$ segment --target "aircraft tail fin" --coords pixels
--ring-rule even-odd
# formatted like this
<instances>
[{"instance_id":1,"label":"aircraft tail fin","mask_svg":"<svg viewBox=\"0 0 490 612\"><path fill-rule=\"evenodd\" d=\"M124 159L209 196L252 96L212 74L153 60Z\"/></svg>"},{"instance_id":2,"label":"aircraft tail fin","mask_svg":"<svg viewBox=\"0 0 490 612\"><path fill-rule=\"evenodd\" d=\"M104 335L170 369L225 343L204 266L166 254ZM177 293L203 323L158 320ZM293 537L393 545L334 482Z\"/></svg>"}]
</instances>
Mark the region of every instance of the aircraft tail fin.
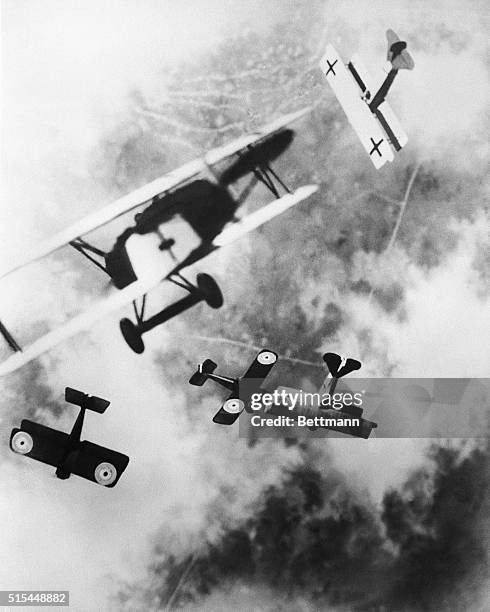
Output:
<instances>
[{"instance_id":1,"label":"aircraft tail fin","mask_svg":"<svg viewBox=\"0 0 490 612\"><path fill-rule=\"evenodd\" d=\"M327 353L322 356L332 377L337 377L337 373L341 365L342 361L341 357L335 353Z\"/></svg>"},{"instance_id":2,"label":"aircraft tail fin","mask_svg":"<svg viewBox=\"0 0 490 612\"><path fill-rule=\"evenodd\" d=\"M329 371L333 378L340 378L347 375L352 372L361 368L361 362L355 359L347 358L343 366L341 357L335 353L327 353L323 355L323 359L327 365Z\"/></svg>"},{"instance_id":3,"label":"aircraft tail fin","mask_svg":"<svg viewBox=\"0 0 490 612\"><path fill-rule=\"evenodd\" d=\"M82 408L94 411L101 414L104 413L107 408L110 404L110 401L95 396L91 396L75 389L66 386L65 391L65 401L72 404L77 405Z\"/></svg>"},{"instance_id":4,"label":"aircraft tail fin","mask_svg":"<svg viewBox=\"0 0 490 612\"><path fill-rule=\"evenodd\" d=\"M387 59L395 70L405 69L412 70L415 66L413 59L406 49L407 49L407 43L401 40L393 30L389 29L386 33L388 44Z\"/></svg>"},{"instance_id":5,"label":"aircraft tail fin","mask_svg":"<svg viewBox=\"0 0 490 612\"><path fill-rule=\"evenodd\" d=\"M195 386L202 386L208 378L208 374L212 374L218 365L210 359L206 359L203 363L199 365L197 371L193 374L189 380L189 383Z\"/></svg>"}]
</instances>

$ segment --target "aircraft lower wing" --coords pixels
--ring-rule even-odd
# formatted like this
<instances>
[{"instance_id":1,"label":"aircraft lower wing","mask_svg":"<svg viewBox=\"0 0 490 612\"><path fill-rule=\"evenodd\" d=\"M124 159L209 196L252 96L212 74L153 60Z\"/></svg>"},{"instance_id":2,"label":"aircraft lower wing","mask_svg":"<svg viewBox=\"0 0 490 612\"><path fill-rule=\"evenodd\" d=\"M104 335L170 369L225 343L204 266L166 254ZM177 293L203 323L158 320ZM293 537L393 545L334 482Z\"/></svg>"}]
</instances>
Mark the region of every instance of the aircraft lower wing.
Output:
<instances>
[{"instance_id":1,"label":"aircraft lower wing","mask_svg":"<svg viewBox=\"0 0 490 612\"><path fill-rule=\"evenodd\" d=\"M114 468L114 474L110 480L105 486L109 488L114 487L129 463L129 457L123 454L108 448L100 446L88 441L81 441L78 445L78 451L76 459L71 467L71 473L80 477L102 484L97 478L96 474L98 469L102 469L108 464Z\"/></svg>"},{"instance_id":2,"label":"aircraft lower wing","mask_svg":"<svg viewBox=\"0 0 490 612\"><path fill-rule=\"evenodd\" d=\"M10 445L13 450L40 462L59 468L66 460L68 452L73 451L73 458L70 462L68 474L74 474L86 479L103 484L108 487L114 487L129 463L129 457L111 449L87 441L75 442L75 448L71 446L69 434L26 419L23 419L20 428L14 428L11 433ZM27 440L19 439L18 434L27 433L31 437L30 446L22 446L28 444ZM111 480L104 481L104 470L110 470Z\"/></svg>"},{"instance_id":3,"label":"aircraft lower wing","mask_svg":"<svg viewBox=\"0 0 490 612\"><path fill-rule=\"evenodd\" d=\"M242 412L246 407L252 393L258 390L261 385L253 384L248 385L241 382L243 380L250 380L255 379L261 383L267 376L277 361L277 354L268 350L262 350L256 357L245 373L240 379L236 390L233 391L213 418L213 422L218 424L229 425L233 425Z\"/></svg>"},{"instance_id":4,"label":"aircraft lower wing","mask_svg":"<svg viewBox=\"0 0 490 612\"><path fill-rule=\"evenodd\" d=\"M111 204L93 213L57 234L30 251L24 252L10 264L0 271L0 278L4 277L18 269L49 254L100 227L131 210L150 201L153 197L164 194L196 176L209 170L209 167L229 157L242 151L266 138L308 113L312 109L308 108L286 115L268 124L251 134L242 136L228 144L211 150L202 158L192 161L120 198Z\"/></svg>"},{"instance_id":5,"label":"aircraft lower wing","mask_svg":"<svg viewBox=\"0 0 490 612\"><path fill-rule=\"evenodd\" d=\"M362 99L360 88L336 51L330 43L320 62L320 66L333 90L347 117L376 169L380 168L388 161L392 162L395 158L387 137L374 117L368 106Z\"/></svg>"},{"instance_id":6,"label":"aircraft lower wing","mask_svg":"<svg viewBox=\"0 0 490 612\"><path fill-rule=\"evenodd\" d=\"M29 420L24 418L21 423L21 427L12 429L10 441L12 446L12 441L15 435L20 432L25 432L31 436L33 443L32 448L28 453L22 452L26 456L49 465L56 467L62 462L69 448L69 435L63 432Z\"/></svg>"},{"instance_id":7,"label":"aircraft lower wing","mask_svg":"<svg viewBox=\"0 0 490 612\"><path fill-rule=\"evenodd\" d=\"M18 369L62 342L83 331L88 329L97 321L129 304L155 287L167 277L173 266L169 263L169 268L160 270L158 275L154 273L132 283L125 288L116 292L87 311L75 317L60 327L49 332L35 341L20 352L16 352L0 364L0 376L6 375ZM213 242L214 249L229 244L308 197L318 189L316 185L302 186L294 192L276 200L236 223L237 229L233 226L226 228L217 236Z\"/></svg>"},{"instance_id":8,"label":"aircraft lower wing","mask_svg":"<svg viewBox=\"0 0 490 612\"><path fill-rule=\"evenodd\" d=\"M96 322L109 314L122 308L154 288L160 282L161 278L157 280L136 281L124 289L116 292L105 300L100 302L92 308L68 321L60 327L49 332L35 341L20 352L16 352L0 364L0 376L8 374L18 369L49 350L80 332L88 329Z\"/></svg>"},{"instance_id":9,"label":"aircraft lower wing","mask_svg":"<svg viewBox=\"0 0 490 612\"><path fill-rule=\"evenodd\" d=\"M215 237L212 244L217 247L222 247L232 242L287 210L296 204L309 197L318 190L318 185L307 185L299 188L295 191L286 195L250 214L241 220L224 228L222 232Z\"/></svg>"},{"instance_id":10,"label":"aircraft lower wing","mask_svg":"<svg viewBox=\"0 0 490 612\"><path fill-rule=\"evenodd\" d=\"M377 118L395 150L399 150L405 146L408 141L408 137L388 102L384 101L378 108L375 113ZM351 59L351 71L358 76L358 81L359 86L364 85L361 88L363 92L369 91L373 96L378 87L374 81L365 66L356 54Z\"/></svg>"}]
</instances>

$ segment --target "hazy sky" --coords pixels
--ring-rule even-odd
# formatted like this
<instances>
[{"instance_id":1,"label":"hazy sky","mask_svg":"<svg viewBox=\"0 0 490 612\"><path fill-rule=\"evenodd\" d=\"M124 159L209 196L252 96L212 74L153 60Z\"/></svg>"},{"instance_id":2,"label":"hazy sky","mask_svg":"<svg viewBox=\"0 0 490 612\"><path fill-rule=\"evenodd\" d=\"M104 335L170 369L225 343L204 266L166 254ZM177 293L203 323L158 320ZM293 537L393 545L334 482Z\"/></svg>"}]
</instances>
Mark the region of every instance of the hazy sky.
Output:
<instances>
[{"instance_id":1,"label":"hazy sky","mask_svg":"<svg viewBox=\"0 0 490 612\"><path fill-rule=\"evenodd\" d=\"M217 433L209 419L195 427L185 410L182 390L166 387L164 371L153 360L156 350L138 358L124 347L115 322L58 349L56 368L48 358L41 379L58 397L66 384L102 395L113 402L106 415L88 415L85 437L127 453L133 459L116 489L105 490L75 477L61 483L43 466L19 459L0 463L0 523L5 527L0 554L0 583L3 588L70 588L76 597L72 610L97 610L97 601L111 591L105 574L140 576L155 531L171 524L176 549L204 531L218 491L241 484L225 513L240 515L265 484L279 480L285 466L298 462L299 450L260 445L253 454L226 431ZM2 202L0 212L0 255L15 250L27 240L40 238L107 200L107 194L88 171L99 143L127 114L129 92L137 87L156 100L162 95L161 69L182 61L195 61L229 35L247 28L266 28L282 17L281 2L216 0L174 1L2 0ZM376 65L385 53L384 30L391 26L412 41L417 70L401 77L393 99L420 160L434 158L451 168L468 170L481 182L488 162L488 10L485 2L351 1L325 3L325 27L342 53L362 52L368 65ZM349 317L339 348L356 356L365 328L370 327L377 356L387 352L401 376L420 376L419 363L431 364L424 376L485 376L490 359L483 331L488 317L488 295L483 295L474 273L474 258L487 241L487 220L482 214L472 223L455 221L460 239L456 250L436 269L427 272L396 251L388 264L380 257L357 263L368 275L378 268L402 275L407 298L407 316L403 322L354 296L345 302ZM323 460L351 474L353 484L365 483L377 503L387 485L399 483L422 458L423 442L385 440L353 450L355 444L333 441ZM15 403L22 384L39 385L18 377L19 388L0 380L4 397ZM216 406L216 397L202 401L202 412L208 417ZM48 312L53 294L39 296L39 308ZM172 342L171 332L161 331L157 342ZM46 273L46 288L57 273L55 267ZM2 427L2 445L9 431Z\"/></svg>"}]
</instances>

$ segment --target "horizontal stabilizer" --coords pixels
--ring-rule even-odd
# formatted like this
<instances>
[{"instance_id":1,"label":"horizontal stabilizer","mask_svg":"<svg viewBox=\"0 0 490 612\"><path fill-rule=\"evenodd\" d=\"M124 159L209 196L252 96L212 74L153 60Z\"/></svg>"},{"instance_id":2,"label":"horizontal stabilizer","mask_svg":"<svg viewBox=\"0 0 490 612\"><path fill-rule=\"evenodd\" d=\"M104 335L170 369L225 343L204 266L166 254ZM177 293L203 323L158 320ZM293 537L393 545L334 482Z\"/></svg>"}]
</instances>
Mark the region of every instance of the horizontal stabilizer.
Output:
<instances>
[{"instance_id":1,"label":"horizontal stabilizer","mask_svg":"<svg viewBox=\"0 0 490 612\"><path fill-rule=\"evenodd\" d=\"M208 377L207 374L214 372L218 364L207 358L198 368L198 370L193 374L189 380L189 384L196 386L202 386L206 381Z\"/></svg>"},{"instance_id":2,"label":"horizontal stabilizer","mask_svg":"<svg viewBox=\"0 0 490 612\"><path fill-rule=\"evenodd\" d=\"M342 361L341 357L335 353L327 353L323 355L323 359L326 364L329 371L332 377L337 377L337 373L341 365Z\"/></svg>"},{"instance_id":3,"label":"horizontal stabilizer","mask_svg":"<svg viewBox=\"0 0 490 612\"><path fill-rule=\"evenodd\" d=\"M352 372L356 370L360 369L362 364L357 360L349 358L346 359L345 364L341 367L342 361L341 357L335 353L327 353L323 355L323 359L327 366L329 371L333 378L340 378L347 375Z\"/></svg>"},{"instance_id":4,"label":"horizontal stabilizer","mask_svg":"<svg viewBox=\"0 0 490 612\"><path fill-rule=\"evenodd\" d=\"M415 65L413 59L407 50L403 50L400 54L393 58L391 63L394 69L398 70L403 69L412 70Z\"/></svg>"},{"instance_id":5,"label":"horizontal stabilizer","mask_svg":"<svg viewBox=\"0 0 490 612\"><path fill-rule=\"evenodd\" d=\"M66 386L65 391L65 401L72 404L80 406L82 408L94 411L101 414L104 413L107 408L110 404L110 401L95 396L91 396L75 389Z\"/></svg>"},{"instance_id":6,"label":"horizontal stabilizer","mask_svg":"<svg viewBox=\"0 0 490 612\"><path fill-rule=\"evenodd\" d=\"M358 360L347 358L344 366L339 369L337 373L337 377L342 377L347 375L354 371L361 369L361 364Z\"/></svg>"},{"instance_id":7,"label":"horizontal stabilizer","mask_svg":"<svg viewBox=\"0 0 490 612\"><path fill-rule=\"evenodd\" d=\"M387 59L392 65L395 70L405 69L412 70L415 66L413 59L406 49L407 43L401 40L393 30L389 29L386 33L388 44Z\"/></svg>"}]
</instances>

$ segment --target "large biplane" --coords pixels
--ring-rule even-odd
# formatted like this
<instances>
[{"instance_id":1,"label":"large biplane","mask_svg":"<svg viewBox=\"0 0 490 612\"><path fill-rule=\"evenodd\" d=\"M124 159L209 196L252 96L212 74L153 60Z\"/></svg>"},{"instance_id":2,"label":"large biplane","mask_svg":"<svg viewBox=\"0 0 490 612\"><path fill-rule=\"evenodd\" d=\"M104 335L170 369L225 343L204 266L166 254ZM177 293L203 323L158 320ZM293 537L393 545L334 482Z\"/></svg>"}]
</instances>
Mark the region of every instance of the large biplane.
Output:
<instances>
[{"instance_id":1,"label":"large biplane","mask_svg":"<svg viewBox=\"0 0 490 612\"><path fill-rule=\"evenodd\" d=\"M68 479L73 474L107 487L114 487L129 463L129 457L116 451L106 448L85 440L80 439L86 410L91 410L103 414L111 402L95 396L91 396L67 386L65 390L65 400L80 407L79 413L70 433L66 433L26 419L21 422L21 426L12 430L10 438L10 446L13 451L56 468L56 477L60 479Z\"/></svg>"},{"instance_id":2,"label":"large biplane","mask_svg":"<svg viewBox=\"0 0 490 612\"><path fill-rule=\"evenodd\" d=\"M249 413L253 411L250 406L250 401L253 394L259 392L269 392L261 386L263 382L277 361L278 357L276 353L266 349L260 352L246 371L241 377L232 378L213 373L218 365L209 358L203 362L189 380L191 385L202 386L206 380L211 379L231 391L230 395L213 418L214 423L232 425L244 410ZM354 418L359 420L359 426L341 425L330 425L322 427L347 435L367 439L377 424L362 418L363 408L353 405L344 405L339 409L323 407L311 407L302 405L298 403L293 406L286 404L272 404L264 408L264 413L268 416L279 416L284 415L292 417L303 416L310 418L322 415L326 419L345 420L349 421ZM318 395L329 394L333 396L337 387L340 379L361 368L361 363L354 359L348 358L344 361L337 353L327 353L322 356L328 368L328 373ZM280 394L284 391L288 394L292 393L298 395L300 390L279 386L276 391ZM311 430L318 429L313 426Z\"/></svg>"},{"instance_id":3,"label":"large biplane","mask_svg":"<svg viewBox=\"0 0 490 612\"><path fill-rule=\"evenodd\" d=\"M406 49L407 43L399 39L395 32L388 30L386 34L388 42L388 49L384 80L379 85L374 81L361 61L356 55L345 65L337 52L331 44L327 45L326 51L320 62L320 66L352 126L377 170L388 161L394 161L394 153L399 151L408 143L408 138L399 121L385 98L399 71L404 69L411 70L415 67L412 58Z\"/></svg>"},{"instance_id":4,"label":"large biplane","mask_svg":"<svg viewBox=\"0 0 490 612\"><path fill-rule=\"evenodd\" d=\"M76 223L21 257L0 274L0 279L64 246L70 245L108 275L112 283L118 290L91 309L76 316L60 327L49 332L26 347L21 347L6 325L0 323L0 331L14 353L0 364L0 376L14 371L59 343L88 328L96 321L132 302L136 321L124 317L120 322L120 329L127 344L138 354L144 351L143 334L201 301L205 301L211 308L219 308L223 302L221 291L211 275L200 273L194 285L182 275L182 270L222 247L227 245L312 195L317 189L317 185L305 185L291 192L269 164L289 148L295 133L287 126L309 112L309 108L285 116L248 135L243 136L224 146L211 150L202 158L192 161L138 189ZM134 223L120 234L109 251L104 251L85 240L86 235L135 208L144 205L144 209L135 216ZM163 280L168 280L190 294L149 318L145 319L146 294ZM258 182L266 186L276 200L238 220L235 213ZM162 225L182 220L187 233L184 239L163 235ZM216 169L220 163L233 160L220 174ZM248 182L237 191L238 180L243 178Z\"/></svg>"}]
</instances>

